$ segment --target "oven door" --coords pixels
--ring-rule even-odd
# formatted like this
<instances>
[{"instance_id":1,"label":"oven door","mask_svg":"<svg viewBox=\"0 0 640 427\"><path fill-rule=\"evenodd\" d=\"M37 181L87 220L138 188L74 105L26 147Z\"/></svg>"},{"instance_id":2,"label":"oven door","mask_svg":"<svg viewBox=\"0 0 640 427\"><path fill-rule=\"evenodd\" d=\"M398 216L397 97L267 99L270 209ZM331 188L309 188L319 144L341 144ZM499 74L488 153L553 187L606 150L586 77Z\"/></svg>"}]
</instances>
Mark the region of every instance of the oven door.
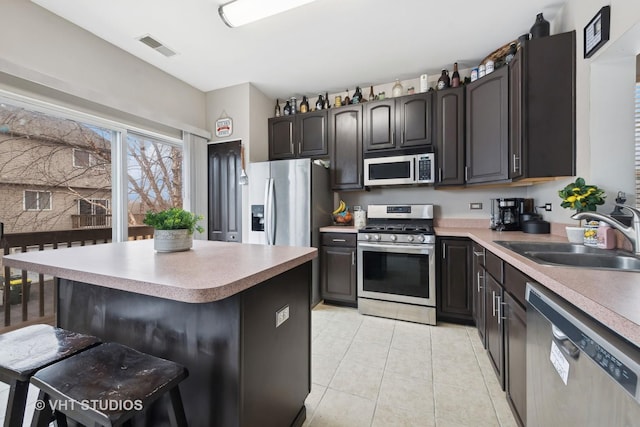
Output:
<instances>
[{"instance_id":1,"label":"oven door","mask_svg":"<svg viewBox=\"0 0 640 427\"><path fill-rule=\"evenodd\" d=\"M358 286L358 297L436 307L435 292L435 245L412 245L358 242L357 250Z\"/></svg>"}]
</instances>

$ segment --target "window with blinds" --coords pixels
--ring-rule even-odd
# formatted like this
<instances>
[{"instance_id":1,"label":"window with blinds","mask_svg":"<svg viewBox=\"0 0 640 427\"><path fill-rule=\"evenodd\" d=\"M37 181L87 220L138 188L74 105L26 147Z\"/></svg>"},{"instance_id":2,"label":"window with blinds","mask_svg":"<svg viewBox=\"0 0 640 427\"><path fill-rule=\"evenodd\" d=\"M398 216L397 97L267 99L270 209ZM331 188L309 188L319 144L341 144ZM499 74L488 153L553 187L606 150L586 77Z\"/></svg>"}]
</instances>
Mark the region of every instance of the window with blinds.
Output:
<instances>
[{"instance_id":1,"label":"window with blinds","mask_svg":"<svg viewBox=\"0 0 640 427\"><path fill-rule=\"evenodd\" d=\"M636 207L640 207L640 81L637 80L635 90L635 180L636 186L635 190L636 194Z\"/></svg>"}]
</instances>

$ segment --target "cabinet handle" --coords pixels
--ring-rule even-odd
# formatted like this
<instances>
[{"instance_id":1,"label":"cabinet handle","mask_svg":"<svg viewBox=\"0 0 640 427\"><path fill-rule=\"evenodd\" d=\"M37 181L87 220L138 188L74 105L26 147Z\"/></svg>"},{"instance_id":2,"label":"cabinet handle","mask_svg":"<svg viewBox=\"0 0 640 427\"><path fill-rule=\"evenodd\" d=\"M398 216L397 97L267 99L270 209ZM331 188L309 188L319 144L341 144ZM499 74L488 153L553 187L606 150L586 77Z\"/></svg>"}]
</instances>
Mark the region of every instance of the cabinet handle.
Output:
<instances>
[{"instance_id":1,"label":"cabinet handle","mask_svg":"<svg viewBox=\"0 0 640 427\"><path fill-rule=\"evenodd\" d=\"M495 318L496 312L496 303L495 305L496 300L496 296L495 291L492 291L492 316L494 316Z\"/></svg>"},{"instance_id":2,"label":"cabinet handle","mask_svg":"<svg viewBox=\"0 0 640 427\"><path fill-rule=\"evenodd\" d=\"M355 266L356 264L355 255L355 251L353 251L352 254L352 265Z\"/></svg>"},{"instance_id":3,"label":"cabinet handle","mask_svg":"<svg viewBox=\"0 0 640 427\"><path fill-rule=\"evenodd\" d=\"M444 243L442 243L442 253L443 259L446 259L446 244Z\"/></svg>"},{"instance_id":4,"label":"cabinet handle","mask_svg":"<svg viewBox=\"0 0 640 427\"><path fill-rule=\"evenodd\" d=\"M439 168L439 182L442 182L443 180L443 172L442 168Z\"/></svg>"},{"instance_id":5,"label":"cabinet handle","mask_svg":"<svg viewBox=\"0 0 640 427\"><path fill-rule=\"evenodd\" d=\"M302 153L301 152L301 142L298 142L298 154Z\"/></svg>"},{"instance_id":6,"label":"cabinet handle","mask_svg":"<svg viewBox=\"0 0 640 427\"><path fill-rule=\"evenodd\" d=\"M501 320L505 320L507 318L503 316L504 311L503 306L507 304L501 301L502 299L500 295L496 295L497 303L496 305L497 309L497 322L500 326Z\"/></svg>"},{"instance_id":7,"label":"cabinet handle","mask_svg":"<svg viewBox=\"0 0 640 427\"><path fill-rule=\"evenodd\" d=\"M393 146L394 144L394 147L396 143L395 138L395 132L392 132L391 137L391 141Z\"/></svg>"},{"instance_id":8,"label":"cabinet handle","mask_svg":"<svg viewBox=\"0 0 640 427\"><path fill-rule=\"evenodd\" d=\"M479 293L483 286L480 285L481 280L484 280L484 276L482 275L481 274L479 270L477 273L477 292Z\"/></svg>"},{"instance_id":9,"label":"cabinet handle","mask_svg":"<svg viewBox=\"0 0 640 427\"><path fill-rule=\"evenodd\" d=\"M331 240L334 242L346 242L346 239L337 239L335 238Z\"/></svg>"},{"instance_id":10,"label":"cabinet handle","mask_svg":"<svg viewBox=\"0 0 640 427\"><path fill-rule=\"evenodd\" d=\"M479 252L473 251L474 256L479 257L484 257L485 255L485 253L483 252Z\"/></svg>"},{"instance_id":11,"label":"cabinet handle","mask_svg":"<svg viewBox=\"0 0 640 427\"><path fill-rule=\"evenodd\" d=\"M468 181L468 166L465 166L464 171L465 182L466 181Z\"/></svg>"},{"instance_id":12,"label":"cabinet handle","mask_svg":"<svg viewBox=\"0 0 640 427\"><path fill-rule=\"evenodd\" d=\"M401 145L404 145L405 139L405 131L402 131L401 136Z\"/></svg>"},{"instance_id":13,"label":"cabinet handle","mask_svg":"<svg viewBox=\"0 0 640 427\"><path fill-rule=\"evenodd\" d=\"M520 169L520 157L515 154L513 154L513 171L514 173L519 171Z\"/></svg>"}]
</instances>

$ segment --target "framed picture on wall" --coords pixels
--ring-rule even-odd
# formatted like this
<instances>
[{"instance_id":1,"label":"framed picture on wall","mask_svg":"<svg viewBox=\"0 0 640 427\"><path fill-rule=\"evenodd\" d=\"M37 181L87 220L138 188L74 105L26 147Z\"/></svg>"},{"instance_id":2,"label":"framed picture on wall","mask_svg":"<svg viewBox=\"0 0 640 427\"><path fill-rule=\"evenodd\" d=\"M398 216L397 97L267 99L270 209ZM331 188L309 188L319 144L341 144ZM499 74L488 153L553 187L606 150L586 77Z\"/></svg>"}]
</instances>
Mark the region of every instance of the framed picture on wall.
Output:
<instances>
[{"instance_id":1,"label":"framed picture on wall","mask_svg":"<svg viewBox=\"0 0 640 427\"><path fill-rule=\"evenodd\" d=\"M610 34L610 6L604 6L599 11L584 29L584 58L589 58L603 45L609 40Z\"/></svg>"}]
</instances>

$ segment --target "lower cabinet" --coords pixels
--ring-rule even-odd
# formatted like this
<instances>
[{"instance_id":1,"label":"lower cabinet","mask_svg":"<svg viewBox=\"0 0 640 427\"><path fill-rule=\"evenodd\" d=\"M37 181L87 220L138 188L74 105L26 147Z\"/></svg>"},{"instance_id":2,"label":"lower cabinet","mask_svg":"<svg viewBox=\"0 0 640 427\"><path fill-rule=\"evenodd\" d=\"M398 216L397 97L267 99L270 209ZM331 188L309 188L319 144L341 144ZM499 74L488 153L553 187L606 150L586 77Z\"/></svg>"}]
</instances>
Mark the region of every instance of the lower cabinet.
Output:
<instances>
[{"instance_id":1,"label":"lower cabinet","mask_svg":"<svg viewBox=\"0 0 640 427\"><path fill-rule=\"evenodd\" d=\"M500 384L504 391L504 343L503 336L504 324L502 316L502 307L503 289L501 285L492 275L487 272L485 280L485 305L486 309L485 320L485 332L487 353L498 378Z\"/></svg>"},{"instance_id":2,"label":"lower cabinet","mask_svg":"<svg viewBox=\"0 0 640 427\"><path fill-rule=\"evenodd\" d=\"M472 266L472 242L466 238L439 238L440 258L436 293L437 309L437 319L462 323L473 323Z\"/></svg>"},{"instance_id":3,"label":"lower cabinet","mask_svg":"<svg viewBox=\"0 0 640 427\"><path fill-rule=\"evenodd\" d=\"M472 281L473 307L473 319L475 324L481 341L484 347L486 348L485 330L485 299L484 295L485 283L485 248L474 242L472 247L473 255Z\"/></svg>"},{"instance_id":4,"label":"lower cabinet","mask_svg":"<svg viewBox=\"0 0 640 427\"><path fill-rule=\"evenodd\" d=\"M357 263L356 258L357 254L356 249L357 235L353 233L322 233L321 241L322 245L320 249L321 279L321 293L324 300L329 303L333 302L355 306L357 305L357 278L356 267Z\"/></svg>"},{"instance_id":5,"label":"lower cabinet","mask_svg":"<svg viewBox=\"0 0 640 427\"><path fill-rule=\"evenodd\" d=\"M516 420L520 426L526 425L526 309L509 294L505 292L504 296L506 320L505 321L505 339L504 343L505 363L505 388L507 400L511 408Z\"/></svg>"}]
</instances>

